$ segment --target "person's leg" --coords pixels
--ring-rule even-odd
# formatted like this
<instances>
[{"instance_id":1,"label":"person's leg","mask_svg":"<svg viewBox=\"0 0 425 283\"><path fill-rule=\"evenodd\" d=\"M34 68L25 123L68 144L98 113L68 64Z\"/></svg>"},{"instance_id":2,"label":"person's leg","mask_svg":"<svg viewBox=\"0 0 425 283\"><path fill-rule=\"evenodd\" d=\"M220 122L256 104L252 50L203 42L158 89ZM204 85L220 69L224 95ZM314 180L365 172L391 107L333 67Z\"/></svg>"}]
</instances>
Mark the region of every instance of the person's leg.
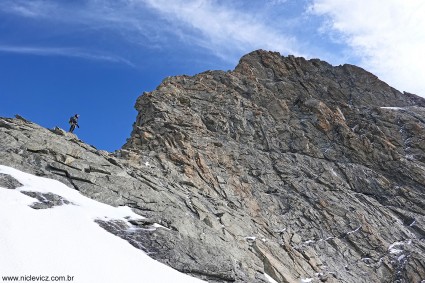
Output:
<instances>
[{"instance_id":1,"label":"person's leg","mask_svg":"<svg viewBox=\"0 0 425 283\"><path fill-rule=\"evenodd\" d=\"M72 124L69 131L70 133L74 133L73 132L75 128L75 124Z\"/></svg>"}]
</instances>

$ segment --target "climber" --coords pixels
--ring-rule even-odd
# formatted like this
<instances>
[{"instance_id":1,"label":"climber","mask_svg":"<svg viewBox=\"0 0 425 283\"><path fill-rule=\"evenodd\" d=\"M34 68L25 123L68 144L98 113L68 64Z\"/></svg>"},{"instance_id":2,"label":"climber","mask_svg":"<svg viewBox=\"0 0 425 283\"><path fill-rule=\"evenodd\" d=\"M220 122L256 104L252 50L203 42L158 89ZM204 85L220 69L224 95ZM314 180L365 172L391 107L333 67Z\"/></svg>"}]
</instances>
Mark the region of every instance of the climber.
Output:
<instances>
[{"instance_id":1,"label":"climber","mask_svg":"<svg viewBox=\"0 0 425 283\"><path fill-rule=\"evenodd\" d=\"M76 114L69 119L69 123L71 126L69 132L72 133L73 133L74 130L76 126L79 128L78 122L79 114Z\"/></svg>"}]
</instances>

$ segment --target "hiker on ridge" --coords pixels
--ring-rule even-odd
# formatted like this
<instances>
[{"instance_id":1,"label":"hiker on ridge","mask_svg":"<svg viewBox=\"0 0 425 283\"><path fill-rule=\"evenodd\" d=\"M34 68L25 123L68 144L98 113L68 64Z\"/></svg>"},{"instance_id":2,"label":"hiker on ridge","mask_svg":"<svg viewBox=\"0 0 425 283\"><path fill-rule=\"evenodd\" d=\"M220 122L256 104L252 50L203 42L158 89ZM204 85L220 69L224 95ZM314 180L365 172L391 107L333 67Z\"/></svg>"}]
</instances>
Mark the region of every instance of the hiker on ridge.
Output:
<instances>
[{"instance_id":1,"label":"hiker on ridge","mask_svg":"<svg viewBox=\"0 0 425 283\"><path fill-rule=\"evenodd\" d=\"M69 123L71 126L69 132L72 133L73 133L74 130L76 126L79 128L78 122L79 114L76 114L70 118Z\"/></svg>"}]
</instances>

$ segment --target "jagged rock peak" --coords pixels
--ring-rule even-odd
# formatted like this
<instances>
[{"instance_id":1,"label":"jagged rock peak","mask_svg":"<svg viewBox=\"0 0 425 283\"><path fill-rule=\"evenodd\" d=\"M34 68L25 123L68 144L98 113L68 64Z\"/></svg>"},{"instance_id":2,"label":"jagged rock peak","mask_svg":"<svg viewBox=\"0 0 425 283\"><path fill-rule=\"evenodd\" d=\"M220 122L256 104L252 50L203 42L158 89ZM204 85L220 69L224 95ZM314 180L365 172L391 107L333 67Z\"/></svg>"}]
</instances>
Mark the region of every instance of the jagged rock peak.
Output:
<instances>
[{"instance_id":1,"label":"jagged rock peak","mask_svg":"<svg viewBox=\"0 0 425 283\"><path fill-rule=\"evenodd\" d=\"M384 82L380 81L377 76L359 67L353 65L347 64L335 67L324 61L317 59L306 60L304 57L297 57L290 55L286 57L279 54L281 53L261 50L257 50L242 57L234 72L255 80L263 80L271 82L280 82L306 84L306 88L314 86L315 93L307 93L311 97L334 100L350 104L355 103L370 106L381 106L391 104L394 106L402 106L411 105L419 103L423 104L423 100L409 94L404 95L398 91L390 87Z\"/></svg>"},{"instance_id":2,"label":"jagged rock peak","mask_svg":"<svg viewBox=\"0 0 425 283\"><path fill-rule=\"evenodd\" d=\"M229 250L233 257L240 261L261 259L265 271L279 282L294 282L305 276L329 282L389 282L394 279L414 283L425 276L425 269L419 264L424 258L424 226L425 157L423 140L425 136L425 100L415 95L399 92L367 71L353 65L333 66L317 59L308 60L259 50L245 55L233 71L209 71L193 76L180 76L167 78L153 91L140 96L136 103L138 114L131 137L123 148L139 155L152 157L151 164L162 169L167 179L191 189L194 196L190 199L202 200L202 204L190 205L197 217L213 230L221 231L224 242L238 243ZM235 269L235 280L254 282L258 276L241 266ZM411 251L394 259L389 247L400 240ZM255 237L266 240L256 241L251 253L241 253L246 240ZM418 252L412 252L412 242ZM285 231L280 234L272 231Z\"/></svg>"},{"instance_id":3,"label":"jagged rock peak","mask_svg":"<svg viewBox=\"0 0 425 283\"><path fill-rule=\"evenodd\" d=\"M415 95L400 92L381 81L374 75L358 67L352 65L334 66L318 59L307 60L301 57L289 56L285 57L276 52L257 50L242 57L234 71L209 71L193 76L179 76L166 78L155 91L146 93L138 98L135 108L139 111L132 137L136 135L136 139L130 139L124 147L136 149L132 144L137 144L141 136L149 138L153 134L149 131L140 131L142 124L147 126L147 121L164 119L170 123L174 120L173 116L183 114L181 111L189 115L176 117L177 121L181 121L188 117L187 123L196 128L205 126L211 128L211 123L215 123L209 112L213 109L217 112L225 111L234 112L238 109L252 108L255 113L269 112L275 120L294 107L304 107L319 110L325 106L331 111L336 111L343 116L344 112L351 112L355 108L392 107L425 106L425 100ZM203 101L201 109L191 106L193 101ZM225 101L230 104L219 106Z\"/></svg>"}]
</instances>

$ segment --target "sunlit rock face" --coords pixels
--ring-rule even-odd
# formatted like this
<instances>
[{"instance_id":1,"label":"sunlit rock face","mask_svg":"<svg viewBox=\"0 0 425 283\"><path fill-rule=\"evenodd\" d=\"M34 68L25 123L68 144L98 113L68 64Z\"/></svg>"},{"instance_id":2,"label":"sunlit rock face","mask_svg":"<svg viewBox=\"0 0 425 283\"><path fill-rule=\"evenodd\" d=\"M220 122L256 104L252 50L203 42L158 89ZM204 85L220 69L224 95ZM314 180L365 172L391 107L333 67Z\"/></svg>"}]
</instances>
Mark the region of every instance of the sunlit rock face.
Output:
<instances>
[{"instance_id":1,"label":"sunlit rock face","mask_svg":"<svg viewBox=\"0 0 425 283\"><path fill-rule=\"evenodd\" d=\"M350 65L335 67L317 59L309 60L259 50L243 56L234 71L209 71L193 76L167 77L154 91L145 93L135 103L139 112L130 137L122 150L112 153L97 150L59 129L47 130L23 119L0 119L0 161L4 164L62 181L92 198L114 205L128 205L148 220L134 224L137 229L130 230L119 223L98 222L101 226L148 253L154 258L184 272L212 282L268 282L266 274L278 282L397 282L419 282L425 278L425 217L425 100L412 94L399 92L363 69Z\"/></svg>"}]
</instances>

